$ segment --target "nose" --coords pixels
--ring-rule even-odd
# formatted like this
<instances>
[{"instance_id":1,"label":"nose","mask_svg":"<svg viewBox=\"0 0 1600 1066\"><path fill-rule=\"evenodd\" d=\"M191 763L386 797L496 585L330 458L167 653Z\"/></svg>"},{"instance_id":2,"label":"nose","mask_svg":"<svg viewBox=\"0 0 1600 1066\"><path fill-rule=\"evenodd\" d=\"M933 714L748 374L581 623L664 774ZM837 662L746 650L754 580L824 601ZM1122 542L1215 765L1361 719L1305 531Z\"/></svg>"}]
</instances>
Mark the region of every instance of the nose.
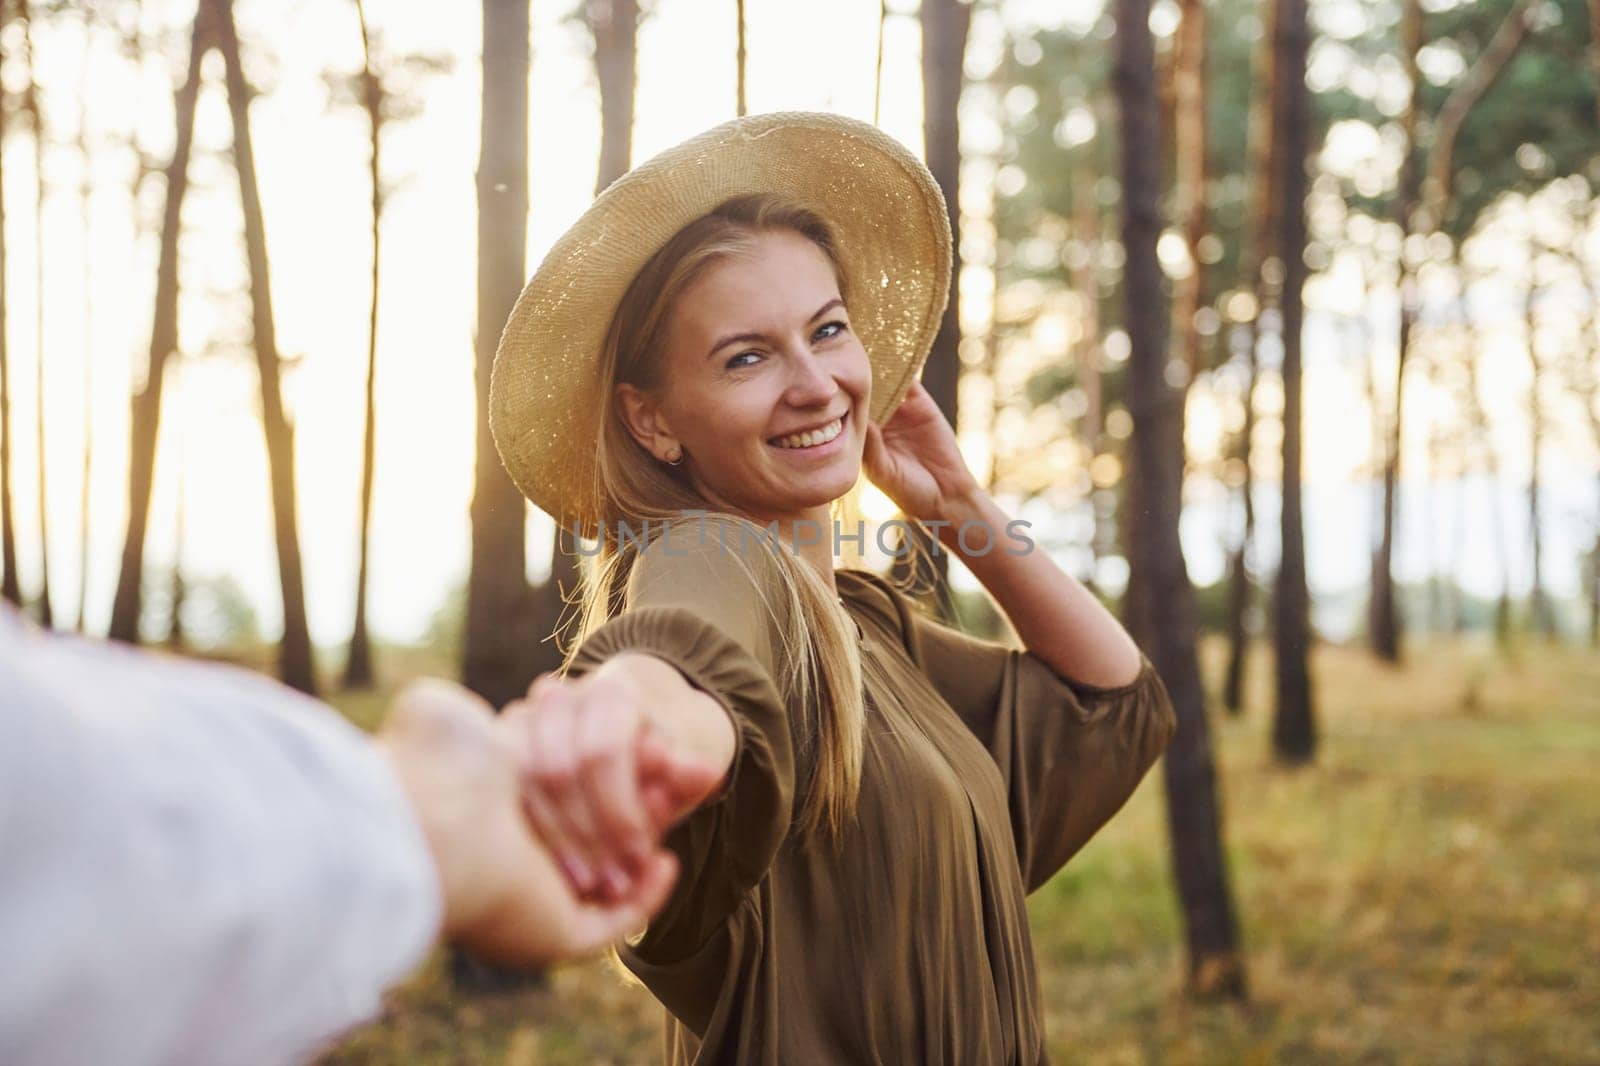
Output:
<instances>
[{"instance_id":1,"label":"nose","mask_svg":"<svg viewBox=\"0 0 1600 1066\"><path fill-rule=\"evenodd\" d=\"M793 407L806 407L822 405L831 400L839 391L839 385L835 380L828 363L808 347L800 346L793 352L788 360L790 377L784 399Z\"/></svg>"}]
</instances>

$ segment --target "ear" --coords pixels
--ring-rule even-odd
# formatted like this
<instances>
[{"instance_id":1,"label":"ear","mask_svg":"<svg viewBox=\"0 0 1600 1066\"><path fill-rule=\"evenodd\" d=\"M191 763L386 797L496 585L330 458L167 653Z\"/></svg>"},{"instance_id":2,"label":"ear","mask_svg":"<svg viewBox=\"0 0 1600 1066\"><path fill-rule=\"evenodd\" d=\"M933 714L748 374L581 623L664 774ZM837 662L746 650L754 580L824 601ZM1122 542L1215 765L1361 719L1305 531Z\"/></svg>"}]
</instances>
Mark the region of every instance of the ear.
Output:
<instances>
[{"instance_id":1,"label":"ear","mask_svg":"<svg viewBox=\"0 0 1600 1066\"><path fill-rule=\"evenodd\" d=\"M673 451L682 448L671 431L656 399L647 392L630 383L622 382L615 386L617 408L625 426L640 445L664 462Z\"/></svg>"}]
</instances>

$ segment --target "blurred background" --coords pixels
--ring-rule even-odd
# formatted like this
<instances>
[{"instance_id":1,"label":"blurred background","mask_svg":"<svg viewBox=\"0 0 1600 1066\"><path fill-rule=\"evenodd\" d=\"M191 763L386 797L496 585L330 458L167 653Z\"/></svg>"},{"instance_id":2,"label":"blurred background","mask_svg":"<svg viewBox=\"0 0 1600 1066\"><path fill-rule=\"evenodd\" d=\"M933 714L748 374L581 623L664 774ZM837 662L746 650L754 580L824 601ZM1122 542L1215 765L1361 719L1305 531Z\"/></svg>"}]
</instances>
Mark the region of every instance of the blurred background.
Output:
<instances>
[{"instance_id":1,"label":"blurred background","mask_svg":"<svg viewBox=\"0 0 1600 1066\"><path fill-rule=\"evenodd\" d=\"M1031 902L1052 1054L1062 1062L1600 1062L1600 212L1600 0L813 0L494 0L449 6L354 0L4 0L0 37L0 592L48 625L258 666L371 726L394 686L419 673L459 677L498 705L561 661L555 632L582 553L509 484L479 414L498 331L528 273L598 192L637 161L740 113L823 109L874 122L925 159L944 189L958 237L958 285L923 379L954 424L973 469L1036 542L1119 610L1165 677L1181 719L1177 740L1126 811ZM654 1062L659 1007L603 962L517 980L439 958L330 1062ZM960 561L937 567L929 606L977 634L1016 640ZM871 522L896 518L893 504L866 484L859 502Z\"/></svg>"}]
</instances>

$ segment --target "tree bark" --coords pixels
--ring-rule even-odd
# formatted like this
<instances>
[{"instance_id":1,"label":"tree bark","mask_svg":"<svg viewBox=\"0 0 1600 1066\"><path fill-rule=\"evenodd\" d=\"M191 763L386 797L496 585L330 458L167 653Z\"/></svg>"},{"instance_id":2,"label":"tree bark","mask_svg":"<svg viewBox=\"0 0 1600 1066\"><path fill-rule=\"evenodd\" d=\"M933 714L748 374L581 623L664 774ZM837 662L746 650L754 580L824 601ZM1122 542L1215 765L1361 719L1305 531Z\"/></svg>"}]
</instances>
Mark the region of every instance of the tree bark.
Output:
<instances>
[{"instance_id":1,"label":"tree bark","mask_svg":"<svg viewBox=\"0 0 1600 1066\"><path fill-rule=\"evenodd\" d=\"M1164 776L1175 873L1187 932L1189 989L1197 995L1243 997L1245 978L1221 838L1221 816L1196 648L1197 628L1195 601L1179 539L1183 456L1183 391L1168 384L1166 318L1157 312L1165 300L1155 249L1161 226L1159 211L1160 137L1148 0L1117 0L1114 81L1120 111L1122 208L1122 237L1126 255L1124 294L1126 303L1151 312L1127 317L1131 351L1127 375L1128 406L1134 422L1129 480L1130 548L1129 623L1165 681L1178 717L1178 731L1165 756Z\"/></svg>"},{"instance_id":2,"label":"tree bark","mask_svg":"<svg viewBox=\"0 0 1600 1066\"><path fill-rule=\"evenodd\" d=\"M526 580L525 555L526 502L500 462L489 426L489 389L494 358L503 327L524 283L526 232L529 209L529 80L531 61L529 0L482 0L480 151L476 179L478 214L478 297L475 351L477 414L475 485L471 506L471 559L468 579L462 681L498 709L525 692L533 677L540 644L533 638L533 600ZM467 992L499 991L543 984L543 973L495 967L457 949L450 953L453 986ZM560 553L562 532L557 528L555 552Z\"/></svg>"},{"instance_id":3,"label":"tree bark","mask_svg":"<svg viewBox=\"0 0 1600 1066\"><path fill-rule=\"evenodd\" d=\"M3 170L0 170L0 598L20 607L21 597L15 545L11 473L12 428L9 383L10 379L7 337L7 299L5 220L3 188ZM0 107L0 159L2 159L5 129L4 110Z\"/></svg>"},{"instance_id":4,"label":"tree bark","mask_svg":"<svg viewBox=\"0 0 1600 1066\"><path fill-rule=\"evenodd\" d=\"M79 207L83 221L82 280L84 293L82 311L84 327L83 368L83 430L84 434L80 494L79 539L79 585L74 630L86 633L86 620L91 531L94 427L93 382L93 331L94 315L92 267L93 259L92 219L93 161L87 132L89 127L88 88L95 25L94 8L86 4L82 10L85 53L78 86L79 104L77 145L82 171L79 193Z\"/></svg>"},{"instance_id":5,"label":"tree bark","mask_svg":"<svg viewBox=\"0 0 1600 1066\"><path fill-rule=\"evenodd\" d=\"M736 117L744 117L747 113L746 75L747 71L746 25L745 0L736 0Z\"/></svg>"},{"instance_id":6,"label":"tree bark","mask_svg":"<svg viewBox=\"0 0 1600 1066\"><path fill-rule=\"evenodd\" d=\"M1581 235L1569 253L1575 268L1583 280L1587 297L1582 325L1583 343L1574 355L1583 369L1577 391L1582 402L1593 445L1600 451L1600 349L1597 345L1597 327L1600 323L1600 284L1583 254ZM1589 554L1587 589L1589 620L1589 640L1591 647L1600 648L1600 492L1596 493L1594 542ZM1588 234L1594 217L1591 204L1578 213L1578 234ZM1590 12L1595 16L1594 29L1600 32L1600 0L1595 0ZM1595 42L1596 73L1600 76L1600 37ZM1595 484L1600 490L1600 477Z\"/></svg>"},{"instance_id":7,"label":"tree bark","mask_svg":"<svg viewBox=\"0 0 1600 1066\"><path fill-rule=\"evenodd\" d=\"M375 66L372 46L363 0L354 0L362 46L361 100L368 119L371 222L371 255L368 346L364 390L362 477L360 493L358 567L354 617L343 683L346 689L369 688L373 681L372 652L367 618L371 530L370 524L375 471L375 390L380 277L383 192L381 181L381 143L385 91Z\"/></svg>"},{"instance_id":8,"label":"tree bark","mask_svg":"<svg viewBox=\"0 0 1600 1066\"><path fill-rule=\"evenodd\" d=\"M1276 691L1273 743L1278 760L1289 763L1305 763L1313 758L1317 741L1309 669L1310 603L1305 560L1302 489L1302 354L1303 290L1308 274L1305 260L1307 175L1310 109L1305 76L1310 40L1306 0L1276 0L1275 36L1277 83L1274 101L1278 145L1278 254L1285 270L1281 297L1284 401L1282 454L1281 560L1274 598L1274 636Z\"/></svg>"},{"instance_id":9,"label":"tree bark","mask_svg":"<svg viewBox=\"0 0 1600 1066\"><path fill-rule=\"evenodd\" d=\"M1588 5L1590 24L1590 43L1589 54L1594 77L1594 84L1600 88L1600 0L1589 0ZM1595 93L1596 126L1600 128L1600 90Z\"/></svg>"},{"instance_id":10,"label":"tree bark","mask_svg":"<svg viewBox=\"0 0 1600 1066\"><path fill-rule=\"evenodd\" d=\"M957 419L957 386L960 366L959 277L961 272L959 179L960 163L958 107L964 83L963 67L972 6L959 0L925 0L921 10L925 156L929 168L943 192L951 226L955 257L951 281L952 290L921 380L953 427Z\"/></svg>"},{"instance_id":11,"label":"tree bark","mask_svg":"<svg viewBox=\"0 0 1600 1066\"><path fill-rule=\"evenodd\" d=\"M1199 247L1207 231L1208 215L1206 202L1207 162L1206 109L1206 12L1204 0L1180 0L1181 17L1176 34L1172 63L1174 196L1176 221L1181 230L1191 263L1188 274L1174 282L1171 326L1179 340L1179 351L1188 381L1193 381L1200 368L1202 339L1194 318L1200 306L1204 277Z\"/></svg>"},{"instance_id":12,"label":"tree bark","mask_svg":"<svg viewBox=\"0 0 1600 1066\"><path fill-rule=\"evenodd\" d=\"M958 402L960 327L959 298L962 267L959 183L960 175L959 104L964 84L964 60L973 6L961 0L923 0L921 11L925 161L943 192L952 232L953 264L950 295L921 380L953 428L958 426ZM928 550L933 573L920 575L918 584L928 583L934 603L946 621L954 617L948 582L948 555L923 530L915 534ZM898 558L893 569L901 578L907 566Z\"/></svg>"},{"instance_id":13,"label":"tree bark","mask_svg":"<svg viewBox=\"0 0 1600 1066\"><path fill-rule=\"evenodd\" d=\"M1421 188L1424 211L1421 227L1430 231L1444 225L1450 204L1453 181L1454 146L1461 129L1472 110L1494 85L1526 39L1533 0L1519 0L1502 22L1484 50L1444 101L1434 122L1434 139L1429 151L1427 169Z\"/></svg>"},{"instance_id":14,"label":"tree bark","mask_svg":"<svg viewBox=\"0 0 1600 1066\"><path fill-rule=\"evenodd\" d=\"M1588 8L1590 27L1590 41L1589 56L1595 86L1600 86L1600 0L1588 0ZM1594 98L1597 126L1600 126L1600 91L1596 91Z\"/></svg>"},{"instance_id":15,"label":"tree bark","mask_svg":"<svg viewBox=\"0 0 1600 1066\"><path fill-rule=\"evenodd\" d=\"M54 627L54 616L50 587L46 411L46 354L44 202L46 194L44 163L45 122L38 94L38 82L33 41L33 14L28 0L18 0L18 11L23 23L23 40L29 68L29 80L23 98L23 106L29 116L33 138L35 174L34 243L36 273L35 302L36 389L35 408L40 578L37 605L39 621L45 628Z\"/></svg>"},{"instance_id":16,"label":"tree bark","mask_svg":"<svg viewBox=\"0 0 1600 1066\"><path fill-rule=\"evenodd\" d=\"M1076 356L1078 378L1086 398L1081 435L1092 456L1100 455L1106 447L1104 366L1100 319L1100 273L1095 266L1101 246L1102 213L1094 195L1096 167L1079 165L1072 176L1072 235L1085 249L1070 268L1071 288L1078 294L1083 314ZM1101 557L1112 550L1114 506L1105 505L1106 493L1093 488L1090 498L1091 515L1089 588L1099 593L1096 571ZM1005 401L997 390L994 402L997 416ZM994 299L998 308L1000 290L996 285Z\"/></svg>"},{"instance_id":17,"label":"tree bark","mask_svg":"<svg viewBox=\"0 0 1600 1066\"><path fill-rule=\"evenodd\" d=\"M1545 639L1554 638L1556 629L1552 607L1543 582L1543 547L1541 513L1541 471L1540 454L1544 438L1543 413L1540 395L1544 366L1537 347L1535 304L1538 295L1537 278L1538 249L1529 238L1529 277L1524 306L1527 353L1531 373L1529 390L1530 472L1528 487L1528 511L1531 557L1530 620L1536 632Z\"/></svg>"},{"instance_id":18,"label":"tree bark","mask_svg":"<svg viewBox=\"0 0 1600 1066\"><path fill-rule=\"evenodd\" d=\"M1596 477L1596 492L1597 529L1590 555L1589 593L1589 640L1592 648L1600 648L1600 477Z\"/></svg>"},{"instance_id":19,"label":"tree bark","mask_svg":"<svg viewBox=\"0 0 1600 1066\"><path fill-rule=\"evenodd\" d=\"M596 197L630 169L636 95L637 34L640 16L637 0L589 0L583 11L594 41L594 56L599 86L602 134L600 158L595 187ZM567 605L566 598L581 580L578 551L569 525L556 524L551 550L549 576L532 592L532 624L539 639L532 649L534 672L543 673L558 670L563 659L562 650L550 636L558 631Z\"/></svg>"},{"instance_id":20,"label":"tree bark","mask_svg":"<svg viewBox=\"0 0 1600 1066\"><path fill-rule=\"evenodd\" d=\"M171 650L180 651L184 648L186 637L182 619L182 613L186 596L186 587L183 572L183 563L185 532L185 503L184 484L187 461L186 449L180 449L177 466L176 503L174 521L174 543L173 560L170 581L170 614L166 645Z\"/></svg>"},{"instance_id":21,"label":"tree bark","mask_svg":"<svg viewBox=\"0 0 1600 1066\"><path fill-rule=\"evenodd\" d=\"M586 9L586 19L594 39L596 72L599 85L602 132L600 160L595 188L596 197L630 169L637 82L637 38L640 15L638 0L589 0ZM743 23L741 3L741 28Z\"/></svg>"},{"instance_id":22,"label":"tree bark","mask_svg":"<svg viewBox=\"0 0 1600 1066\"><path fill-rule=\"evenodd\" d=\"M888 15L888 0L880 0L875 66L873 112L873 124L877 126L880 120L883 74L883 62L886 24ZM1593 0L1595 4L1600 4L1600 0Z\"/></svg>"},{"instance_id":23,"label":"tree bark","mask_svg":"<svg viewBox=\"0 0 1600 1066\"><path fill-rule=\"evenodd\" d=\"M1403 623L1392 575L1402 447L1402 425L1405 373L1417 307L1416 276L1407 241L1403 241L1399 262L1400 316L1392 418L1384 465L1382 531L1372 570L1372 590L1369 608L1369 638L1374 652L1384 661L1399 662ZM1395 219L1404 237L1415 232L1414 217L1419 201L1421 177L1417 139L1421 78L1417 59L1422 46L1423 20L1420 0L1402 0L1400 32L1401 57L1409 84L1406 103L1400 121L1405 146L1399 185L1394 203Z\"/></svg>"},{"instance_id":24,"label":"tree bark","mask_svg":"<svg viewBox=\"0 0 1600 1066\"><path fill-rule=\"evenodd\" d=\"M144 550L153 480L162 386L167 359L178 348L178 250L182 204L187 191L187 169L192 149L196 103L200 82L201 59L212 46L209 4L201 4L196 12L187 71L183 84L175 93L175 147L165 173L165 197L150 344L145 383L133 397L130 424L128 517L120 568L108 635L113 639L134 643L138 642L144 566Z\"/></svg>"},{"instance_id":25,"label":"tree bark","mask_svg":"<svg viewBox=\"0 0 1600 1066\"><path fill-rule=\"evenodd\" d=\"M302 563L297 525L293 439L293 427L284 408L280 384L281 362L276 342L264 224L248 120L248 105L253 92L245 80L233 15L233 0L213 0L219 47L224 58L225 76L234 137L233 148L243 210L245 240L249 272L254 346L261 382L262 418L268 460L283 611L283 635L279 650L280 676L286 685L314 694L316 686L303 587Z\"/></svg>"},{"instance_id":26,"label":"tree bark","mask_svg":"<svg viewBox=\"0 0 1600 1066\"><path fill-rule=\"evenodd\" d=\"M1497 645L1504 650L1510 639L1510 593L1512 581L1510 552L1498 502L1499 464L1487 415L1482 403L1479 380L1479 360L1482 350L1468 298L1468 283L1461 259L1460 244L1453 245L1453 266L1456 277L1461 279L1460 306L1462 310L1462 325L1467 337L1467 357L1464 364L1464 401L1480 463L1489 485L1488 516L1496 557L1501 571L1501 589L1496 602L1494 628Z\"/></svg>"},{"instance_id":27,"label":"tree bark","mask_svg":"<svg viewBox=\"0 0 1600 1066\"><path fill-rule=\"evenodd\" d=\"M1247 131L1249 199L1248 235L1241 253L1240 278L1253 297L1251 317L1240 326L1246 363L1246 383L1242 400L1245 418L1235 445L1234 457L1240 462L1242 519L1239 538L1228 560L1228 619L1229 651L1223 689L1224 707L1234 715L1243 712L1244 684L1251 636L1248 618L1254 594L1248 561L1255 534L1253 443L1256 420L1255 397L1259 368L1257 354L1260 315L1270 294L1262 276L1262 263L1274 253L1276 200L1277 154L1273 101L1277 90L1275 44L1277 17L1275 4L1262 4L1266 24L1253 56L1255 90L1251 97Z\"/></svg>"},{"instance_id":28,"label":"tree bark","mask_svg":"<svg viewBox=\"0 0 1600 1066\"><path fill-rule=\"evenodd\" d=\"M527 636L528 606L524 545L525 501L501 465L488 424L488 395L494 357L503 326L524 283L526 231L528 212L528 80L531 62L528 0L484 0L482 8L482 105L477 186L478 212L478 303L475 348L477 403L476 473L471 510L472 541L462 674L464 683L498 708L524 692L532 676Z\"/></svg>"}]
</instances>

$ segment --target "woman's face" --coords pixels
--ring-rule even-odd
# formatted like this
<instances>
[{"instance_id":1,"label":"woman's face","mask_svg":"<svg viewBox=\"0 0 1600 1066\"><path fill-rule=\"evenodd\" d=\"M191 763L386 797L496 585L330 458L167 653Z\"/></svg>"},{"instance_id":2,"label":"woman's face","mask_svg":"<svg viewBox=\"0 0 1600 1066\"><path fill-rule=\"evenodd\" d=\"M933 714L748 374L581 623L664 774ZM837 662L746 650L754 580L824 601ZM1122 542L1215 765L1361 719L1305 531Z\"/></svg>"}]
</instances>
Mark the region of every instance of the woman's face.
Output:
<instances>
[{"instance_id":1,"label":"woman's face","mask_svg":"<svg viewBox=\"0 0 1600 1066\"><path fill-rule=\"evenodd\" d=\"M871 369L867 354L851 327L828 257L812 241L791 230L757 234L753 253L716 260L683 292L667 318L662 387L653 399L623 384L623 409L637 438L661 459L682 448L689 475L709 502L766 522L806 517L850 491L859 476L870 399Z\"/></svg>"}]
</instances>

